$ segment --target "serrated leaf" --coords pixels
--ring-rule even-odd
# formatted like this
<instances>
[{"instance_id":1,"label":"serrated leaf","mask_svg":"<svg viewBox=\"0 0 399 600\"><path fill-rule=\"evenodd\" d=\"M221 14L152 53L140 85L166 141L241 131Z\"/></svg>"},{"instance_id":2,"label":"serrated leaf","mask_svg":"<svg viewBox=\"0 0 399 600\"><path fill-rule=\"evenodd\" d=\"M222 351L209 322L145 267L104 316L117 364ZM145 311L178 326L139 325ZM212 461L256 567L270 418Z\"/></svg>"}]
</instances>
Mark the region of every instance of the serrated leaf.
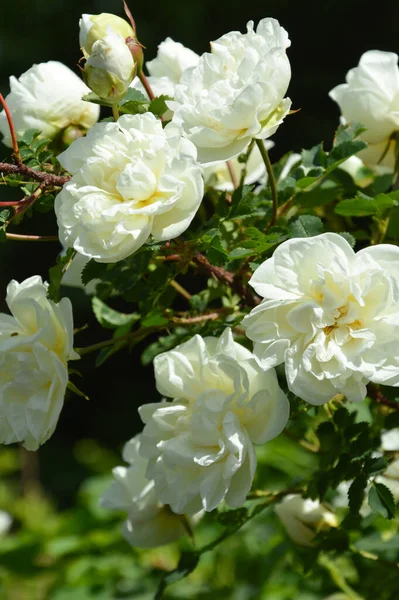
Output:
<instances>
[{"instance_id":1,"label":"serrated leaf","mask_svg":"<svg viewBox=\"0 0 399 600\"><path fill-rule=\"evenodd\" d=\"M93 311L98 321L102 327L112 329L131 324L140 319L140 314L134 313L128 314L119 312L111 308L103 302L97 297L93 297L92 304Z\"/></svg>"},{"instance_id":2,"label":"serrated leaf","mask_svg":"<svg viewBox=\"0 0 399 600\"><path fill-rule=\"evenodd\" d=\"M348 232L339 232L339 235L345 239L353 249L354 248L356 244L356 240L353 235Z\"/></svg>"},{"instance_id":3,"label":"serrated leaf","mask_svg":"<svg viewBox=\"0 0 399 600\"><path fill-rule=\"evenodd\" d=\"M301 154L303 166L306 168L319 167L326 167L327 156L323 148L323 146L321 143L308 150L303 150Z\"/></svg>"},{"instance_id":4,"label":"serrated leaf","mask_svg":"<svg viewBox=\"0 0 399 600\"><path fill-rule=\"evenodd\" d=\"M134 114L141 114L147 112L149 108L150 102L148 98L144 94L138 90L134 88L129 88L128 92L124 97L119 104L118 108L121 113Z\"/></svg>"},{"instance_id":5,"label":"serrated leaf","mask_svg":"<svg viewBox=\"0 0 399 600\"><path fill-rule=\"evenodd\" d=\"M87 285L91 280L101 278L107 269L107 265L103 263L99 263L92 259L84 266L81 275L81 280L83 285Z\"/></svg>"},{"instance_id":6,"label":"serrated leaf","mask_svg":"<svg viewBox=\"0 0 399 600\"><path fill-rule=\"evenodd\" d=\"M343 124L339 126L335 134L334 141L334 146L339 145L347 141L351 141L357 137L367 129L360 123L353 121L352 122Z\"/></svg>"},{"instance_id":7,"label":"serrated leaf","mask_svg":"<svg viewBox=\"0 0 399 600\"><path fill-rule=\"evenodd\" d=\"M368 502L371 509L386 518L391 519L395 517L396 506L394 498L391 491L388 487L381 483L374 482L369 492L368 498Z\"/></svg>"},{"instance_id":8,"label":"serrated leaf","mask_svg":"<svg viewBox=\"0 0 399 600\"><path fill-rule=\"evenodd\" d=\"M359 191L355 198L341 201L335 208L335 213L344 216L362 217L365 216L381 216L388 210L396 205L396 201L390 196L386 194L380 194L372 199Z\"/></svg>"},{"instance_id":9,"label":"serrated leaf","mask_svg":"<svg viewBox=\"0 0 399 600\"><path fill-rule=\"evenodd\" d=\"M363 469L369 475L374 475L383 471L387 468L388 464L384 457L379 457L375 458L368 458L365 462Z\"/></svg>"},{"instance_id":10,"label":"serrated leaf","mask_svg":"<svg viewBox=\"0 0 399 600\"><path fill-rule=\"evenodd\" d=\"M323 224L320 218L313 215L301 215L294 222L290 224L291 233L292 237L312 237L323 233Z\"/></svg>"},{"instance_id":11,"label":"serrated leaf","mask_svg":"<svg viewBox=\"0 0 399 600\"><path fill-rule=\"evenodd\" d=\"M166 104L166 101L174 99L167 95L161 95L153 99L149 105L148 110L154 114L158 117L161 117L166 111L167 113L168 108Z\"/></svg>"},{"instance_id":12,"label":"serrated leaf","mask_svg":"<svg viewBox=\"0 0 399 600\"><path fill-rule=\"evenodd\" d=\"M209 245L206 255L207 258L212 265L223 266L227 262L228 256L227 252L223 246L220 235L215 235Z\"/></svg>"},{"instance_id":13,"label":"serrated leaf","mask_svg":"<svg viewBox=\"0 0 399 600\"><path fill-rule=\"evenodd\" d=\"M362 474L355 478L350 487L348 491L349 506L351 513L357 513L359 512L364 500L364 495L368 480L365 475Z\"/></svg>"},{"instance_id":14,"label":"serrated leaf","mask_svg":"<svg viewBox=\"0 0 399 600\"><path fill-rule=\"evenodd\" d=\"M356 154L367 147L367 143L360 141L353 141L347 140L333 147L328 156L327 165L329 167L336 164L336 163L340 163L352 156Z\"/></svg>"}]
</instances>

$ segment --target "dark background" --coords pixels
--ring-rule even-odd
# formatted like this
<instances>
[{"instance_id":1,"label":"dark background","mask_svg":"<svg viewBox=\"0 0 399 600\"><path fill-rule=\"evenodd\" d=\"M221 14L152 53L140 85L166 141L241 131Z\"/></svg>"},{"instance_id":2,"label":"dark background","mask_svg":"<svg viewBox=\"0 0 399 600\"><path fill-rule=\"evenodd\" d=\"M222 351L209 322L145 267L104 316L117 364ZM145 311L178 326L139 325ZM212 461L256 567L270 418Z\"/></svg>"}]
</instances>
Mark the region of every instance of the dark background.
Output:
<instances>
[{"instance_id":1,"label":"dark background","mask_svg":"<svg viewBox=\"0 0 399 600\"><path fill-rule=\"evenodd\" d=\"M329 90L343 81L347 70L356 65L362 53L370 48L399 52L399 2L387 0L376 2L333 0L297 2L286 0L255 0L220 2L213 0L154 0L143 2L132 0L130 4L137 26L139 40L146 46L146 59L154 58L158 44L168 36L200 53L209 50L209 41L235 28L245 32L245 22L270 16L276 18L288 31L292 44L288 52L292 68L292 79L288 94L299 113L287 118L273 138L276 144L271 159L276 161L285 151L307 148L323 140L330 145L339 115L338 109L328 96ZM97 439L104 447L117 448L140 428L136 407L151 399L156 399L151 368L142 369L139 359L141 348L129 355L125 350L114 356L99 370L94 370L94 355L89 356L76 365L86 376L81 386L91 398L89 402L74 396L68 396L56 433L40 450L42 477L47 488L65 503L85 473L84 446L72 455L71 448L81 438ZM9 75L19 76L33 64L50 60L60 60L74 70L80 57L78 38L78 21L82 12L91 13L112 12L123 16L122 3L118 0L3 0L0 24L0 91L6 96ZM36 244L21 242L9 242L0 248L0 304L3 311L5 287L11 278L21 279L39 273L46 279L48 269L54 262L59 249L56 244ZM78 289L74 295L75 322L78 327L88 321L92 330L87 334L80 334L76 341L78 347L106 338L109 333L96 326L90 310L90 300ZM20 232L54 234L57 228L52 214L39 221L29 220L22 225ZM0 189L1 197L11 199L11 190ZM0 145L2 159L10 152Z\"/></svg>"}]
</instances>

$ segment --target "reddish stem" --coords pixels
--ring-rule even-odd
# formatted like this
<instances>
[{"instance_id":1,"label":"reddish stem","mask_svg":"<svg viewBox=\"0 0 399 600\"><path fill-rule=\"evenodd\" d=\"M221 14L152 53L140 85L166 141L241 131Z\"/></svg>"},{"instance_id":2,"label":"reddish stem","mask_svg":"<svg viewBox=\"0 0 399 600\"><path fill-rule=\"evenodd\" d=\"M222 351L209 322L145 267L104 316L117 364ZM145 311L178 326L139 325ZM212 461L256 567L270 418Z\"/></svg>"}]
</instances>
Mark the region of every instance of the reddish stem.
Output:
<instances>
[{"instance_id":1,"label":"reddish stem","mask_svg":"<svg viewBox=\"0 0 399 600\"><path fill-rule=\"evenodd\" d=\"M10 111L2 94L0 94L0 101L4 109L7 119L10 131L11 136L14 155L18 163L22 163L18 144L15 130L12 118Z\"/></svg>"},{"instance_id":2,"label":"reddish stem","mask_svg":"<svg viewBox=\"0 0 399 600\"><path fill-rule=\"evenodd\" d=\"M232 164L230 160L227 160L226 163L233 186L235 190L238 188L238 183Z\"/></svg>"},{"instance_id":3,"label":"reddish stem","mask_svg":"<svg viewBox=\"0 0 399 600\"><path fill-rule=\"evenodd\" d=\"M7 231L6 236L7 238L13 240L19 241L38 242L49 242L58 241L58 237L56 236L48 236L32 235L28 235L9 233Z\"/></svg>"},{"instance_id":4,"label":"reddish stem","mask_svg":"<svg viewBox=\"0 0 399 600\"><path fill-rule=\"evenodd\" d=\"M21 200L17 200L19 201L10 201L0 202L0 207L10 207L17 206L20 204Z\"/></svg>"},{"instance_id":5,"label":"reddish stem","mask_svg":"<svg viewBox=\"0 0 399 600\"><path fill-rule=\"evenodd\" d=\"M154 100L155 96L153 91L149 83L147 78L142 69L141 68L139 75L138 75L141 82L148 96L151 101Z\"/></svg>"}]
</instances>

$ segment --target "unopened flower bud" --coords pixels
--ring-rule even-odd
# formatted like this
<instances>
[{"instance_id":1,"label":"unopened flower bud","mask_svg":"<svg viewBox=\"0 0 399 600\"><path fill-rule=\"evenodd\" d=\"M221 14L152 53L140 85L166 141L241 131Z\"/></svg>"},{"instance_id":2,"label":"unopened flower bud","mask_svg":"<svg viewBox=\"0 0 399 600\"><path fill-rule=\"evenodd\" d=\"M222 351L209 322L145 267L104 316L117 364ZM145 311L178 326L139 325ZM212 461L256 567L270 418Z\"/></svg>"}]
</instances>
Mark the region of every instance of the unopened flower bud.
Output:
<instances>
[{"instance_id":1,"label":"unopened flower bud","mask_svg":"<svg viewBox=\"0 0 399 600\"><path fill-rule=\"evenodd\" d=\"M124 39L110 28L106 36L98 40L91 46L91 52L87 59L84 69L83 74L84 79L87 85L101 98L117 102L125 93L137 72L137 65Z\"/></svg>"},{"instance_id":2,"label":"unopened flower bud","mask_svg":"<svg viewBox=\"0 0 399 600\"><path fill-rule=\"evenodd\" d=\"M123 19L115 15L108 13L102 13L98 15L83 14L79 22L80 30L79 40L81 48L86 56L91 54L94 43L104 38L111 29L117 34L125 39L129 37L135 38L135 34L130 24Z\"/></svg>"}]
</instances>

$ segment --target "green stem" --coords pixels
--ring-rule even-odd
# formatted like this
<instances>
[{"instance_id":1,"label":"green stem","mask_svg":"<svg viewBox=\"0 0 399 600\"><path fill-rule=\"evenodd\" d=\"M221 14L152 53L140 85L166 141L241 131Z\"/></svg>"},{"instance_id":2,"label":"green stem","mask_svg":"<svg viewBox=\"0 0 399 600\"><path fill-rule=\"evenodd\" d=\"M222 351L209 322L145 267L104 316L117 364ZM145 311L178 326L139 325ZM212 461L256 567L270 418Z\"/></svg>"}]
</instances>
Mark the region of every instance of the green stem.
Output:
<instances>
[{"instance_id":1,"label":"green stem","mask_svg":"<svg viewBox=\"0 0 399 600\"><path fill-rule=\"evenodd\" d=\"M259 139L255 139L256 143L258 147L265 165L268 176L268 184L269 184L272 196L272 216L268 228L272 227L276 223L278 206L278 197L276 181L274 175L272 165L269 157L268 152L264 144L263 140Z\"/></svg>"},{"instance_id":2,"label":"green stem","mask_svg":"<svg viewBox=\"0 0 399 600\"><path fill-rule=\"evenodd\" d=\"M116 103L112 105L112 113L115 121L118 121L120 114L119 116L119 111L118 106Z\"/></svg>"},{"instance_id":3,"label":"green stem","mask_svg":"<svg viewBox=\"0 0 399 600\"><path fill-rule=\"evenodd\" d=\"M230 160L227 160L226 163L227 168L229 172L230 177L234 188L236 190L238 186L237 178L236 177L232 164Z\"/></svg>"}]
</instances>

